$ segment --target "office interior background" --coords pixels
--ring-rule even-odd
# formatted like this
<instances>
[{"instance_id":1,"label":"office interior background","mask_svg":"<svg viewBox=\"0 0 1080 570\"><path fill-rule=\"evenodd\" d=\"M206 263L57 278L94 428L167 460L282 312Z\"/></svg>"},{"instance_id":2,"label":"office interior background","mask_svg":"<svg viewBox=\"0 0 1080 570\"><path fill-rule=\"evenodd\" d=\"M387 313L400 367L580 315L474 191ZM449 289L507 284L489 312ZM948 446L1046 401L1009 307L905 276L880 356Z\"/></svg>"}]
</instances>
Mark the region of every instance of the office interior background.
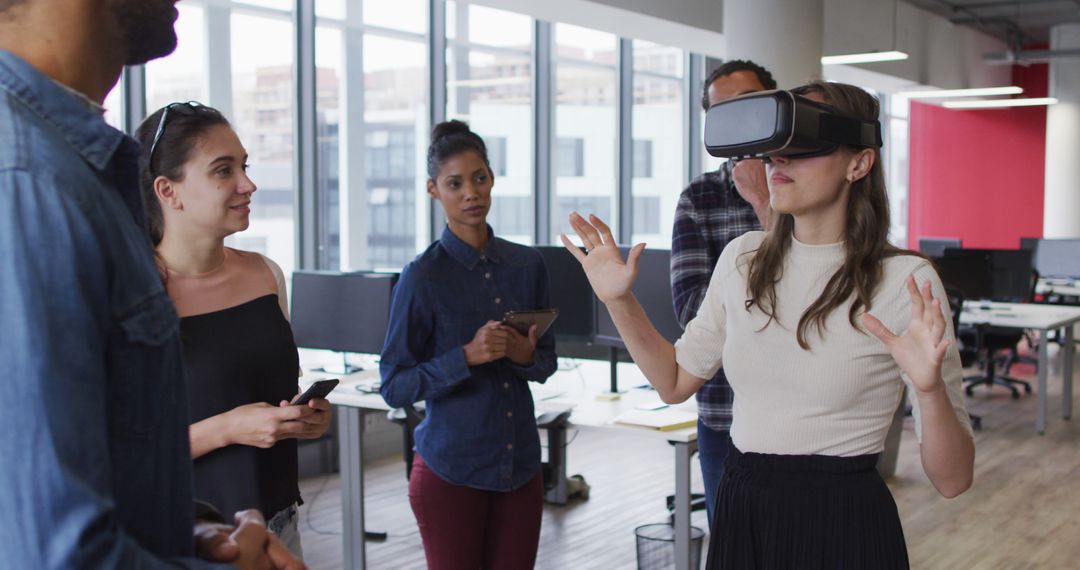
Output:
<instances>
[{"instance_id":1,"label":"office interior background","mask_svg":"<svg viewBox=\"0 0 1080 570\"><path fill-rule=\"evenodd\" d=\"M425 151L431 124L450 118L465 120L487 141L496 182L490 221L497 235L523 244L555 244L570 211L593 212L610 221L621 243L646 241L650 248L668 248L678 194L692 178L721 164L702 148L701 85L709 69L726 59L749 58L772 70L783 89L817 77L857 84L880 97L893 244L917 250L920 237L960 237L965 247L1016 249L1021 237L1080 238L1080 6L1073 1L883 0L482 0L184 0L179 3L178 48L171 56L128 70L106 101L108 121L130 133L148 113L172 101L195 100L217 107L231 119L250 154L250 175L257 185L250 229L229 239L228 245L262 253L279 263L287 275L298 269L345 271L400 268L440 234L442 215L426 195ZM1014 98L1055 97L1056 105L965 111L944 106L954 99L911 97L910 92L1004 86L1023 88ZM1078 480L1077 429L1059 421L1041 441L1070 441L1053 452L1072 454L1054 465L1063 484ZM1015 432L979 448L980 455L1030 443L1029 412L1015 412ZM908 54L902 61L822 65L822 56L893 51ZM922 489L897 497L902 509L921 512L920 502L941 501ZM1080 536L1078 519L1058 514L1052 523L1056 532ZM942 528L958 534L944 510L926 509ZM917 453L910 430L901 453L913 467ZM931 553L912 558L930 568L951 559ZM994 400L985 409L990 415L1025 404ZM1017 533L1041 541L1037 517ZM1037 471L1043 447L1023 457ZM1044 507L1055 513L1080 506L1073 501ZM1063 567L1049 554L1046 563L1009 567ZM991 559L975 558L971 567L996 567Z\"/></svg>"}]
</instances>

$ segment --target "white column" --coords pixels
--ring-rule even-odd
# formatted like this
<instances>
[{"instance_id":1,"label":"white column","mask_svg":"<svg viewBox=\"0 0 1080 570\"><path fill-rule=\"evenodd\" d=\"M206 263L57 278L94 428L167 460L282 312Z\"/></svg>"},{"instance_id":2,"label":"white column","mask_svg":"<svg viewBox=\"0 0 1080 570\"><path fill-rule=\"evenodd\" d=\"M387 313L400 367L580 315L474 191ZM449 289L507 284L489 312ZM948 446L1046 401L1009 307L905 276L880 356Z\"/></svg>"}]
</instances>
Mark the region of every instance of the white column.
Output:
<instances>
[{"instance_id":1,"label":"white column","mask_svg":"<svg viewBox=\"0 0 1080 570\"><path fill-rule=\"evenodd\" d=\"M340 152L339 201L340 257L343 270L370 269L368 246L368 232L371 227L368 212L368 193L364 174L366 170L365 158L363 42L361 2L348 2L346 6L346 24L343 35L342 50L343 73L341 89L339 135Z\"/></svg>"},{"instance_id":2,"label":"white column","mask_svg":"<svg viewBox=\"0 0 1080 570\"><path fill-rule=\"evenodd\" d=\"M1080 238L1080 147L1080 60L1072 58L1050 59L1049 70L1049 96L1057 98L1060 102L1047 108L1044 220L1044 238ZM1050 50L1080 48L1080 24L1072 23L1058 25L1051 28Z\"/></svg>"},{"instance_id":3,"label":"white column","mask_svg":"<svg viewBox=\"0 0 1080 570\"><path fill-rule=\"evenodd\" d=\"M820 58L823 51L823 0L723 0L723 33L726 45L726 59L748 59L763 66L772 73L780 88L791 88L822 77Z\"/></svg>"}]
</instances>

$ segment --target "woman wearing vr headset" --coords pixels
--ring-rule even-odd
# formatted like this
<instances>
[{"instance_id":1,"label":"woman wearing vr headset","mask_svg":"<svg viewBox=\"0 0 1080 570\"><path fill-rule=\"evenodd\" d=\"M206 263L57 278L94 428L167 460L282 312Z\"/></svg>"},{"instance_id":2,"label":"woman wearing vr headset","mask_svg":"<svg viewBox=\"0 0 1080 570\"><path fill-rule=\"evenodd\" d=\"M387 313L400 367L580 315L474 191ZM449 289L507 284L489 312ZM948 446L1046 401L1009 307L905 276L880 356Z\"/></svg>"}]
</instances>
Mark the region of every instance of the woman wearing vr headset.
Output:
<instances>
[{"instance_id":1,"label":"woman wearing vr headset","mask_svg":"<svg viewBox=\"0 0 1080 570\"><path fill-rule=\"evenodd\" d=\"M685 402L722 363L735 393L730 457L718 493L707 568L908 568L908 557L896 505L874 466L906 383L910 386L923 467L935 488L945 497L955 497L971 486L974 454L972 434L961 391L961 369L941 282L927 259L888 244L889 212L881 163L877 100L855 86L817 82L781 94L795 103L788 108L792 126L797 113L831 115L813 125L839 124L849 144L830 144L824 127L816 143L796 149L799 157L785 156L789 141L764 150L775 227L768 232L750 232L730 243L721 255L702 306L674 346L660 337L631 292L643 243L634 247L624 263L607 226L598 217L571 214L571 223L589 253L582 253L563 235L563 242L581 263L597 296L605 303L634 360L667 403Z\"/></svg>"}]
</instances>

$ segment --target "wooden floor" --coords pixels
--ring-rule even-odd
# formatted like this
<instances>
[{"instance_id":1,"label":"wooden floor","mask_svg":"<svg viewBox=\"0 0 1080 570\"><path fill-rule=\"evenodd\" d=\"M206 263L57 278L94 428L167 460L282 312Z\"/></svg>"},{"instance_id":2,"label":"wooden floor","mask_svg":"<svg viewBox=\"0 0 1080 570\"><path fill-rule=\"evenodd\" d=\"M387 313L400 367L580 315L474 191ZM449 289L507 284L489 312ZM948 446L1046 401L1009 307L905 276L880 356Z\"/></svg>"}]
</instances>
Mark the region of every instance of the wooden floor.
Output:
<instances>
[{"instance_id":1,"label":"wooden floor","mask_svg":"<svg viewBox=\"0 0 1080 570\"><path fill-rule=\"evenodd\" d=\"M1041 437L1034 432L1035 396L1015 401L999 388L989 395L984 388L968 401L971 413L983 415L983 430L976 434L977 455L974 487L956 500L945 500L936 493L922 471L910 418L905 427L896 476L888 481L899 507L913 568L939 569L1080 569L1080 420L1062 421L1061 378L1052 366L1047 432ZM636 569L634 527L665 520L664 496L673 493L674 453L666 443L617 433L588 431L578 433L568 447L569 474L582 473L592 487L590 499L563 507L545 506L537 569ZM395 458L366 466L366 518L369 529L388 531L388 540L366 544L369 569L423 569L425 564L419 535L407 500L403 461ZM302 480L301 531L307 564L314 570L342 568L342 543L338 479L337 475ZM703 488L696 459L692 467L694 491ZM707 529L704 511L693 514L693 524ZM1033 369L1018 366L1013 371L1028 379Z\"/></svg>"}]
</instances>

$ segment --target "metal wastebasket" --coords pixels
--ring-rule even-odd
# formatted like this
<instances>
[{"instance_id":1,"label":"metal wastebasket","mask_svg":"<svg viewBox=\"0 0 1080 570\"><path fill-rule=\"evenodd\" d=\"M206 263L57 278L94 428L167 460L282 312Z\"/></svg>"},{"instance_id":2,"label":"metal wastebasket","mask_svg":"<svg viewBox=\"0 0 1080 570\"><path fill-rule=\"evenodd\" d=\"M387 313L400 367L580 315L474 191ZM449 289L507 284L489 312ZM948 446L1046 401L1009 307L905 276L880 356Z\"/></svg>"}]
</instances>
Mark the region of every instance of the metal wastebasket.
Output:
<instances>
[{"instance_id":1,"label":"metal wastebasket","mask_svg":"<svg viewBox=\"0 0 1080 570\"><path fill-rule=\"evenodd\" d=\"M675 531L671 525L664 523L655 523L639 526L634 529L636 540L637 566L638 570L668 570L675 567ZM703 530L695 526L690 526L690 569L695 570L700 568L700 564L703 539L705 534Z\"/></svg>"}]
</instances>

